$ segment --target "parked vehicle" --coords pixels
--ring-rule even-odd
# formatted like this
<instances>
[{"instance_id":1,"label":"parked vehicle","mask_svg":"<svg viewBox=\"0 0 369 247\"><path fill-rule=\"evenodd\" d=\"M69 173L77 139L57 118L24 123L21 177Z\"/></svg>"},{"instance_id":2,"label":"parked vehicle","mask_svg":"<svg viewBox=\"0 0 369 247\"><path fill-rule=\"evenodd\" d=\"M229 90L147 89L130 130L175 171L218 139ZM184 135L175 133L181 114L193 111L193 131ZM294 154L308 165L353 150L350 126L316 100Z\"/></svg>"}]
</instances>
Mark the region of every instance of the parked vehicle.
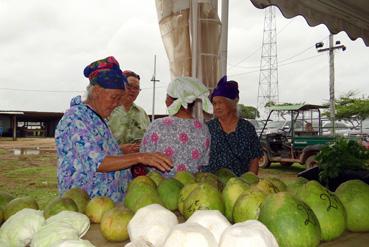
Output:
<instances>
[{"instance_id":1,"label":"parked vehicle","mask_svg":"<svg viewBox=\"0 0 369 247\"><path fill-rule=\"evenodd\" d=\"M271 162L278 162L285 166L289 166L295 163L304 164L306 168L310 168L316 165L315 157L322 147L334 141L335 137L333 136L325 136L322 134L320 109L325 108L324 106L305 104L295 104L297 105L279 106L275 106L271 107L271 111L259 137L261 141L263 152L263 156L259 162L259 166L264 168L270 166ZM289 120L283 121L270 121L270 117L274 111L288 113ZM305 130L305 126L310 122L310 128ZM306 115L310 115L310 119L304 116ZM318 122L317 126L311 123ZM315 115L316 119L311 117ZM307 112L311 114L304 114Z\"/></svg>"},{"instance_id":2,"label":"parked vehicle","mask_svg":"<svg viewBox=\"0 0 369 247\"><path fill-rule=\"evenodd\" d=\"M335 134L338 135L343 136L358 135L360 134L360 130L356 129L352 126L350 126L347 124L346 123L337 121L336 123L335 121ZM323 123L322 127L323 133L323 135L332 135L333 129L332 122L330 121Z\"/></svg>"}]
</instances>

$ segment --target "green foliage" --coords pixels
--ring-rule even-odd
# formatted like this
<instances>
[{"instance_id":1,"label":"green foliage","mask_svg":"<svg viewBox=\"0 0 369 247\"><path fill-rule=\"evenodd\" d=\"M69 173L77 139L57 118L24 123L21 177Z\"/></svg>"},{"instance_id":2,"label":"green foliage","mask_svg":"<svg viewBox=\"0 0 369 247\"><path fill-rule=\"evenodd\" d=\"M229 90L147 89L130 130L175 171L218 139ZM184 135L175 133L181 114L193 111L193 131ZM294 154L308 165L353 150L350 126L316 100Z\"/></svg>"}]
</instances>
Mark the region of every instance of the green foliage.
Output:
<instances>
[{"instance_id":1,"label":"green foliage","mask_svg":"<svg viewBox=\"0 0 369 247\"><path fill-rule=\"evenodd\" d=\"M319 175L321 183L327 185L329 180L337 178L347 170L361 170L369 168L368 162L369 158L369 151L367 150L355 140L351 140L343 138L338 138L335 142L323 148L317 156L316 158L319 164L320 171Z\"/></svg>"},{"instance_id":2,"label":"green foliage","mask_svg":"<svg viewBox=\"0 0 369 247\"><path fill-rule=\"evenodd\" d=\"M254 119L260 117L259 111L254 107L252 106L247 106L242 104L238 104L239 112L241 118Z\"/></svg>"},{"instance_id":3,"label":"green foliage","mask_svg":"<svg viewBox=\"0 0 369 247\"><path fill-rule=\"evenodd\" d=\"M336 119L342 120L355 121L359 122L369 117L369 99L367 98L356 98L354 92L348 92L346 95L342 96L336 100L335 109L336 107ZM323 114L329 117L330 115L329 111L328 111Z\"/></svg>"}]
</instances>

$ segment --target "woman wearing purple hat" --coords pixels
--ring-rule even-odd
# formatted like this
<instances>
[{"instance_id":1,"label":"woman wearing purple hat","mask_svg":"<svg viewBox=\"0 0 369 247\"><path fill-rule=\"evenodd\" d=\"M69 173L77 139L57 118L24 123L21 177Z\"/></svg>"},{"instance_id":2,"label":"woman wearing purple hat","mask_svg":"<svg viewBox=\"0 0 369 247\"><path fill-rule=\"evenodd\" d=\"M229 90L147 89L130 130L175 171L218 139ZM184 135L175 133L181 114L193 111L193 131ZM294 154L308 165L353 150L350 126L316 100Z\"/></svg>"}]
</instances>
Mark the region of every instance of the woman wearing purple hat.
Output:
<instances>
[{"instance_id":1,"label":"woman wearing purple hat","mask_svg":"<svg viewBox=\"0 0 369 247\"><path fill-rule=\"evenodd\" d=\"M248 171L258 174L258 160L262 155L259 139L258 138L254 126L248 121L243 119L238 116L237 107L239 96L238 83L234 81L227 81L226 76L224 76L218 83L211 96L211 100L213 104L213 109L215 118L209 121L208 125L211 136L210 158L209 165L204 168L208 171L215 171L221 168L230 168L235 174L239 176Z\"/></svg>"},{"instance_id":2,"label":"woman wearing purple hat","mask_svg":"<svg viewBox=\"0 0 369 247\"><path fill-rule=\"evenodd\" d=\"M58 164L57 171L59 192L62 194L67 190L74 187L78 187L86 190L90 197L99 196L108 196L117 202L123 199L127 185L132 176L128 168L138 163L152 166L160 170L165 171L170 169L172 165L171 160L162 154L158 153L139 153L122 155L121 149L112 134L105 120L119 103L123 93L127 80L114 57L109 57L92 63L85 68L84 73L85 77L89 78L90 83L87 88L87 98L84 102L79 95L72 99L70 107L66 112L58 124L55 135L58 159Z\"/></svg>"}]
</instances>

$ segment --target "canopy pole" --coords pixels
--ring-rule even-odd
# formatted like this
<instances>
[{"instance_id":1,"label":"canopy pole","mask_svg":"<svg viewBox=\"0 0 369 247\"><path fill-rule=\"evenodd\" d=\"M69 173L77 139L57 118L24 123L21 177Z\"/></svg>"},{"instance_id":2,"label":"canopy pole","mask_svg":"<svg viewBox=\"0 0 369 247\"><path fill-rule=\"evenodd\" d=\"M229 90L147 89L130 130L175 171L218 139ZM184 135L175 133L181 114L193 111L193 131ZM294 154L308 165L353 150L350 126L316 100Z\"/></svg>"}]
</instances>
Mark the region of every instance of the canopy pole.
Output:
<instances>
[{"instance_id":1,"label":"canopy pole","mask_svg":"<svg viewBox=\"0 0 369 247\"><path fill-rule=\"evenodd\" d=\"M227 57L228 53L227 49L228 43L228 27L229 1L227 0L222 0L221 19L222 26L221 31L220 53L220 61L221 69L220 67L221 75L218 77L220 78L227 74Z\"/></svg>"}]
</instances>

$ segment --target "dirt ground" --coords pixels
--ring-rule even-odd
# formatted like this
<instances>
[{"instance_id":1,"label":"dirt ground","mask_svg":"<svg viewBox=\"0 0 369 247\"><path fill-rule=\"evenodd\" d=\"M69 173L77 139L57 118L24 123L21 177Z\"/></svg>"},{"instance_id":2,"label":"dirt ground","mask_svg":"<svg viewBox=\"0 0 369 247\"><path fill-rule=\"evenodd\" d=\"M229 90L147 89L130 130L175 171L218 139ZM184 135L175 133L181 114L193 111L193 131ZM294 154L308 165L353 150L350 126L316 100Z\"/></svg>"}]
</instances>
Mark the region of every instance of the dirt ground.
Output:
<instances>
[{"instance_id":1,"label":"dirt ground","mask_svg":"<svg viewBox=\"0 0 369 247\"><path fill-rule=\"evenodd\" d=\"M44 150L55 150L55 142L54 138L19 138L15 141L14 141L10 138L8 138L0 137L0 148L3 149L9 150L19 148L17 149L28 148L38 148Z\"/></svg>"}]
</instances>

